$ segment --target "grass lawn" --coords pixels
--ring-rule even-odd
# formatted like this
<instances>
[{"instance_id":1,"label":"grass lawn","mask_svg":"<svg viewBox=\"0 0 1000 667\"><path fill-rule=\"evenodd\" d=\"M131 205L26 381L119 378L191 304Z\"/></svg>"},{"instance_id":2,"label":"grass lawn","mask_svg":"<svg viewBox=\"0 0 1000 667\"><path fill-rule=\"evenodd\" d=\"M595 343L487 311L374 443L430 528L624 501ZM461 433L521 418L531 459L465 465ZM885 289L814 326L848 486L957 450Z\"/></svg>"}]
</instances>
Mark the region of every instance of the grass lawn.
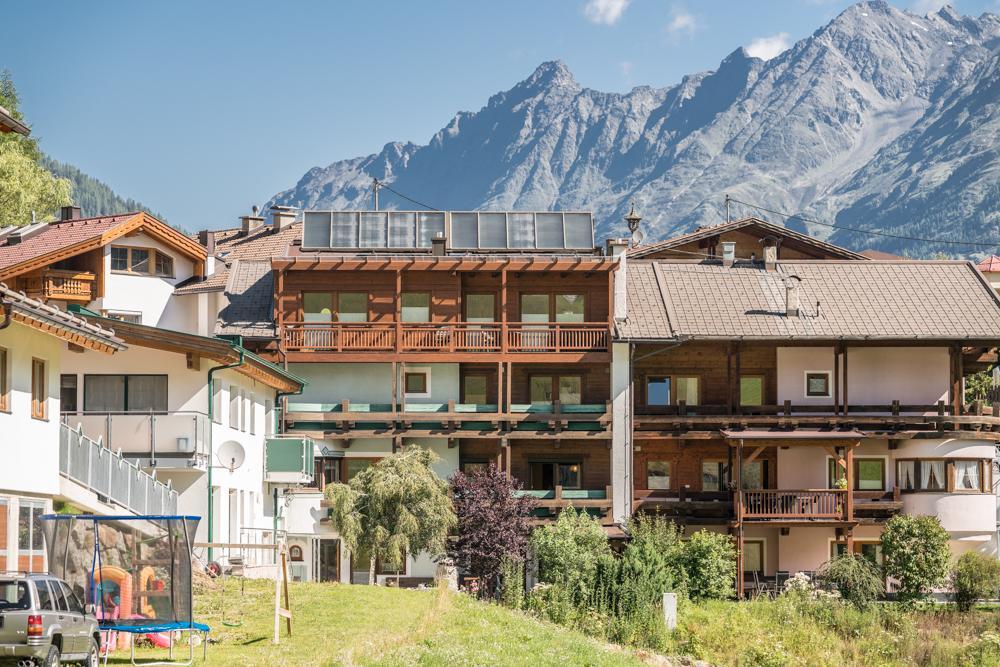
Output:
<instances>
[{"instance_id":1,"label":"grass lawn","mask_svg":"<svg viewBox=\"0 0 1000 667\"><path fill-rule=\"evenodd\" d=\"M221 591L201 591L195 598L196 619L212 628L207 663L203 663L199 646L195 665L413 665L643 665L637 655L603 645L579 633L514 612L445 591L419 591L377 587L302 583L289 585L293 617L293 637L286 637L283 625L281 643L275 647L271 642L273 627L273 581L247 581L243 596L232 580L227 585L224 607ZM109 664L129 664L128 652L113 653ZM140 649L139 658L167 655L166 650ZM240 621L238 628L223 625L223 610L227 622Z\"/></svg>"}]
</instances>

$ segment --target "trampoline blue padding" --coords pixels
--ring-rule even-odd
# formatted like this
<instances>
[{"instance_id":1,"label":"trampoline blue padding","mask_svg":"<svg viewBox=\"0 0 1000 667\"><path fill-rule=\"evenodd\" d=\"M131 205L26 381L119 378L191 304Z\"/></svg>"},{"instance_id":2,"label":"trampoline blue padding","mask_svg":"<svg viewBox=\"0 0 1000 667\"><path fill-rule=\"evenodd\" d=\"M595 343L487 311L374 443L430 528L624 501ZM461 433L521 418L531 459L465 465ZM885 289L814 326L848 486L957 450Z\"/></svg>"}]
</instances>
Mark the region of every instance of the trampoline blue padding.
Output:
<instances>
[{"instance_id":1,"label":"trampoline blue padding","mask_svg":"<svg viewBox=\"0 0 1000 667\"><path fill-rule=\"evenodd\" d=\"M206 633L210 631L209 625L193 622L165 622L163 623L131 624L100 624L100 630L120 631L135 634L145 634L165 632L179 630L195 630Z\"/></svg>"}]
</instances>

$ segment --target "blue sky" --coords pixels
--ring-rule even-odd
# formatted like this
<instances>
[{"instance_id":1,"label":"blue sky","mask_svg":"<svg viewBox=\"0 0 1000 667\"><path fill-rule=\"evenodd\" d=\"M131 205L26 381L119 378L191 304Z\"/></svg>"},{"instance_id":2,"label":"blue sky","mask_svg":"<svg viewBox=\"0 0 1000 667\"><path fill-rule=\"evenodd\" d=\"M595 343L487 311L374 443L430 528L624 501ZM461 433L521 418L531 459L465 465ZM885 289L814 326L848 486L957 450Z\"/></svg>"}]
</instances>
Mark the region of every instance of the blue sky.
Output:
<instances>
[{"instance_id":1,"label":"blue sky","mask_svg":"<svg viewBox=\"0 0 1000 667\"><path fill-rule=\"evenodd\" d=\"M424 143L459 110L478 110L493 93L510 88L545 60L562 59L582 85L604 91L626 91L636 85L667 86L686 74L713 67L740 44L766 57L812 33L851 3L839 0L724 1L720 0L567 0L316 2L162 0L158 2L55 1L6 4L0 31L0 67L12 71L29 123L47 153L109 183L119 194L140 200L188 230L234 226L239 215L295 182L310 167L374 152L393 139ZM957 0L951 4L965 15L999 10L1000 0ZM894 0L893 4L925 14L943 4L932 0Z\"/></svg>"}]
</instances>

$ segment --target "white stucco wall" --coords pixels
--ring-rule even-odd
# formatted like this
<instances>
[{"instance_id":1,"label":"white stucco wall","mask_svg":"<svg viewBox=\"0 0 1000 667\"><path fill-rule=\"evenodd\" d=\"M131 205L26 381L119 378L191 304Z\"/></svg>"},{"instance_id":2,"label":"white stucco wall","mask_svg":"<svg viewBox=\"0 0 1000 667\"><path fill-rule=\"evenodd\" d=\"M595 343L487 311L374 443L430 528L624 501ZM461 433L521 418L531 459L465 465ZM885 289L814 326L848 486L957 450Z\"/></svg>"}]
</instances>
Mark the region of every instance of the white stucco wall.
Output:
<instances>
[{"instance_id":1,"label":"white stucco wall","mask_svg":"<svg viewBox=\"0 0 1000 667\"><path fill-rule=\"evenodd\" d=\"M343 400L359 403L392 403L392 365L388 363L291 363L288 371L307 380L308 384L303 394L289 399L290 403L336 404ZM406 372L425 370L430 372L430 395L426 397L407 396L407 403L417 404L430 403L445 403L450 400L459 401L459 365L443 363L427 364L407 363ZM402 398L403 377L401 367L398 385L399 397Z\"/></svg>"},{"instance_id":2,"label":"white stucco wall","mask_svg":"<svg viewBox=\"0 0 1000 667\"><path fill-rule=\"evenodd\" d=\"M0 412L0 431L5 435L0 441L3 453L0 460L0 492L25 493L44 495L55 495L59 489L58 456L59 430L59 381L60 365L62 357L81 357L65 351L65 344L60 340L14 321L8 328L0 330L0 346L7 350L10 367L10 412ZM33 357L47 361L48 418L43 421L31 417L31 374ZM93 352L105 361L109 356Z\"/></svg>"}]
</instances>

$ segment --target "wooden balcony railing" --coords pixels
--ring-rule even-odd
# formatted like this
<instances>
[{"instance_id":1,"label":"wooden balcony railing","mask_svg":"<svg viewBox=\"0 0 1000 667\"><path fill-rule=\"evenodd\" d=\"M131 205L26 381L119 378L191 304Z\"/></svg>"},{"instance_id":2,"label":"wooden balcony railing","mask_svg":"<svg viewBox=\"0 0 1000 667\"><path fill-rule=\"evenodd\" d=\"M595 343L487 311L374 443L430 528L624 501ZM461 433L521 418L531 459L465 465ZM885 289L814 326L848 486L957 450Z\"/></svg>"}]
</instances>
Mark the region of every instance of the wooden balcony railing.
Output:
<instances>
[{"instance_id":1,"label":"wooden balcony railing","mask_svg":"<svg viewBox=\"0 0 1000 667\"><path fill-rule=\"evenodd\" d=\"M743 519L812 520L816 519L837 520L847 520L848 491L839 489L815 489L793 490L756 489L741 491L741 506L737 511Z\"/></svg>"},{"instance_id":2,"label":"wooden balcony railing","mask_svg":"<svg viewBox=\"0 0 1000 667\"><path fill-rule=\"evenodd\" d=\"M603 489L565 489L561 486L556 486L554 490L523 490L518 494L533 496L536 500L535 520L542 522L557 518L559 513L566 508L571 506L592 515L600 521L602 525L613 525L612 494L612 488L609 484Z\"/></svg>"},{"instance_id":3,"label":"wooden balcony railing","mask_svg":"<svg viewBox=\"0 0 1000 667\"><path fill-rule=\"evenodd\" d=\"M545 323L535 324L513 323L505 325L497 323L398 323L393 322L363 323L335 323L285 322L283 335L285 349L290 351L345 352L376 352L385 351L455 353L498 353L504 350L504 341L508 352L519 353L559 353L606 352L609 348L610 329L606 323Z\"/></svg>"},{"instance_id":4,"label":"wooden balcony railing","mask_svg":"<svg viewBox=\"0 0 1000 667\"><path fill-rule=\"evenodd\" d=\"M24 277L21 282L21 287L27 296L40 299L53 299L86 302L94 300L95 273L67 270L45 269L39 274Z\"/></svg>"}]
</instances>

